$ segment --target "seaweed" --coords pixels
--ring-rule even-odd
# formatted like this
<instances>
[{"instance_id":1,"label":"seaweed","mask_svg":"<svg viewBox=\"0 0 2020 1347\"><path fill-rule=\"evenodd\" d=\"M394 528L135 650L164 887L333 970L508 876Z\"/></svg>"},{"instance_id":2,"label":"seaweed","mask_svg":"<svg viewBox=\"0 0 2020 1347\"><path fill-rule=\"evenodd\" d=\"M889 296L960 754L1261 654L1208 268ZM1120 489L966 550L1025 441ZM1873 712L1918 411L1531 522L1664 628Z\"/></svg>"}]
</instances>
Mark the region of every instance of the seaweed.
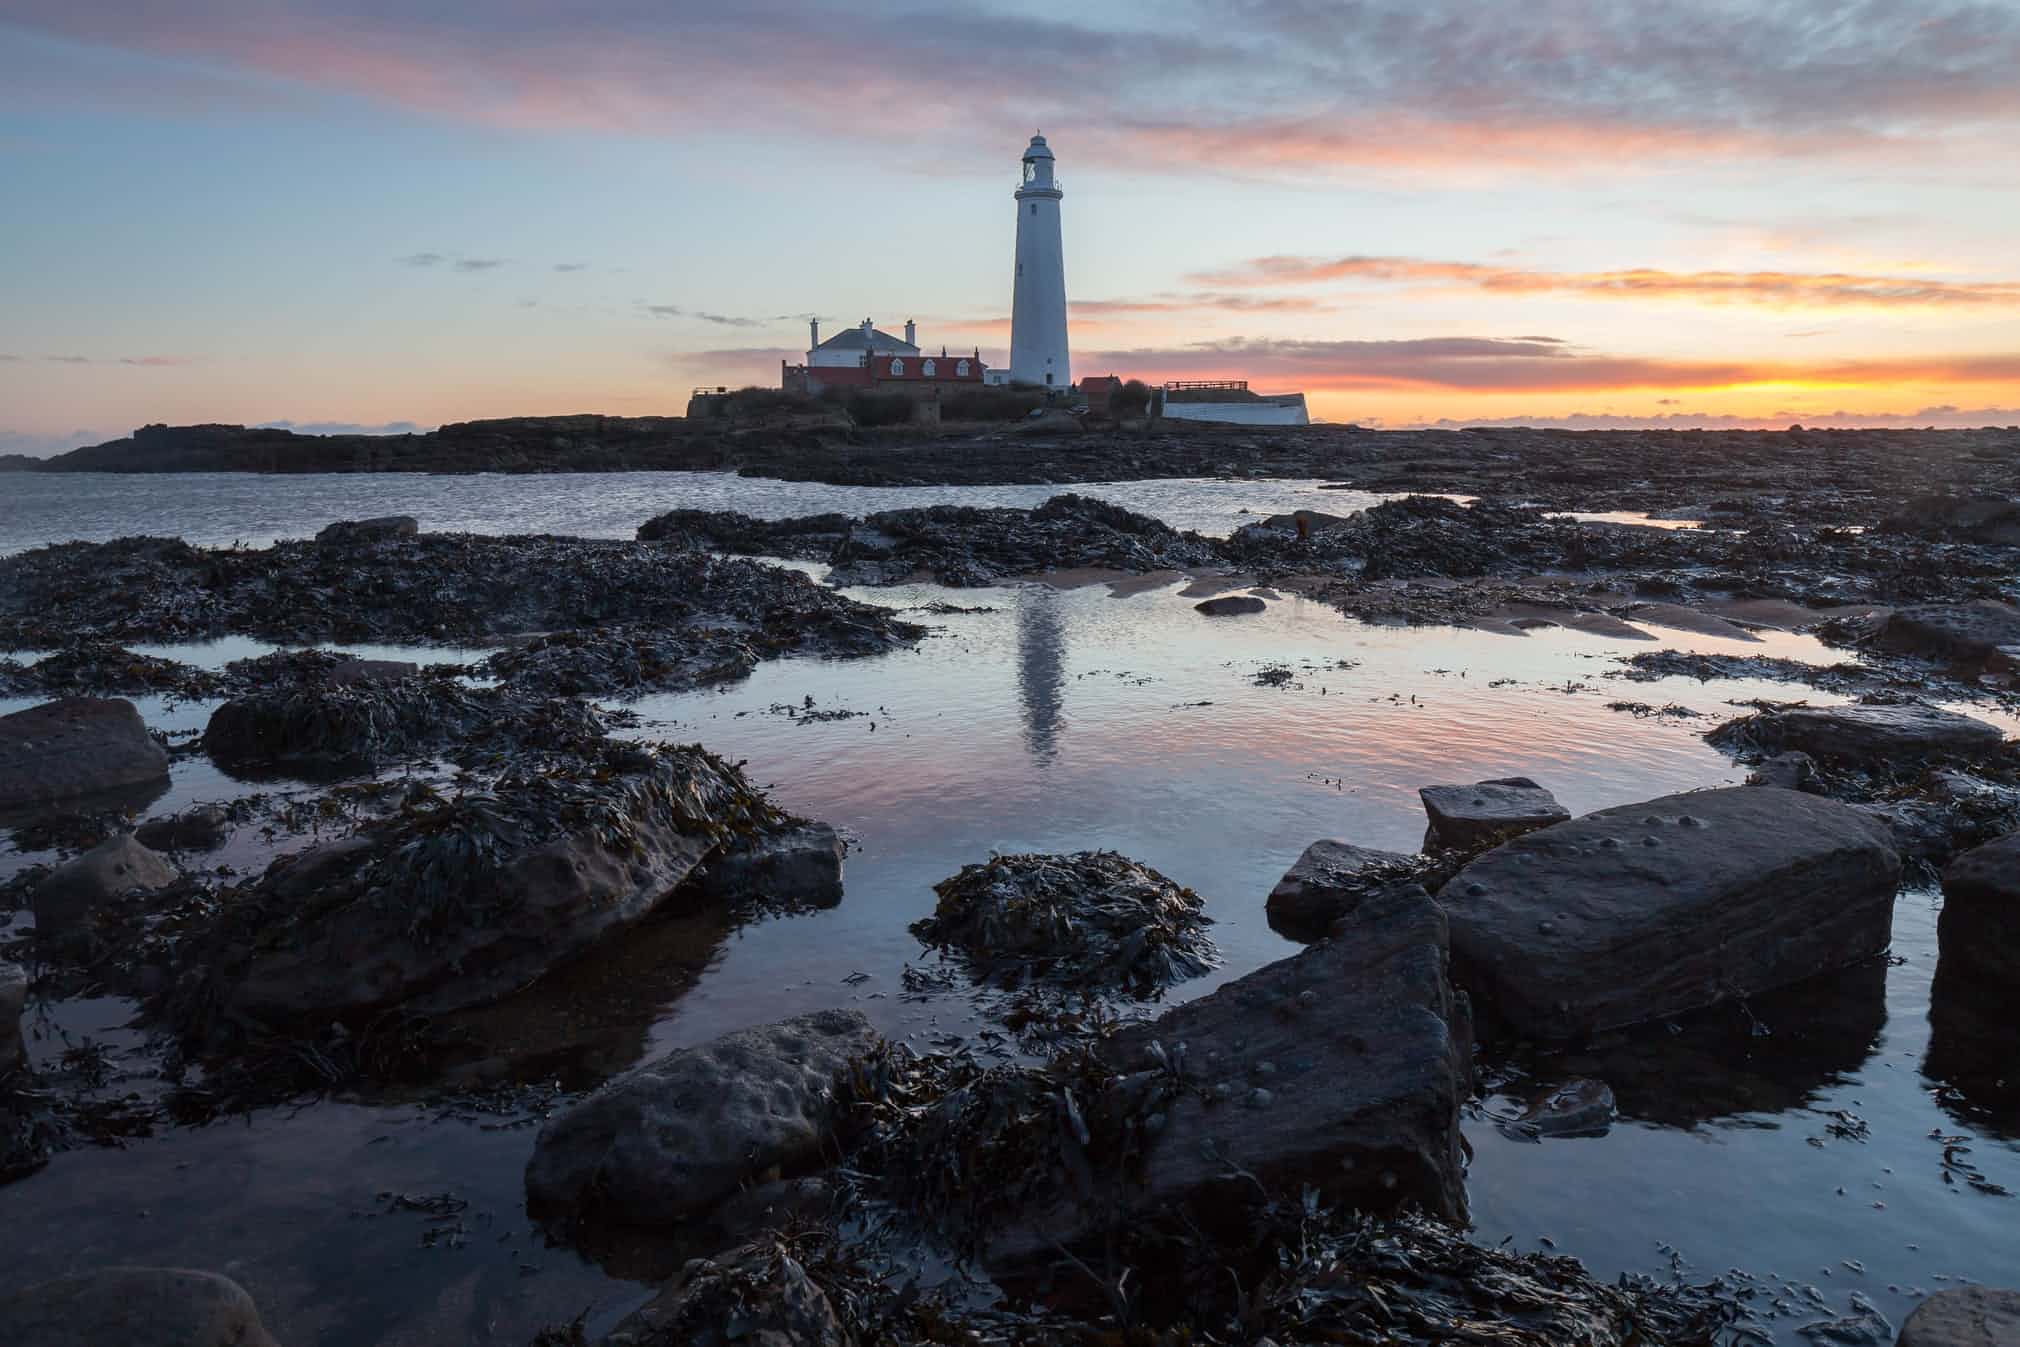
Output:
<instances>
[{"instance_id":1,"label":"seaweed","mask_svg":"<svg viewBox=\"0 0 2020 1347\"><path fill-rule=\"evenodd\" d=\"M979 979L1008 987L1040 980L1056 986L1105 987L1140 999L1153 999L1174 984L1218 965L1218 952L1203 928L1212 923L1198 894L1115 852L1101 851L1062 855L1010 855L967 866L934 888L940 898L933 914L910 928L924 944L954 952Z\"/></svg>"}]
</instances>

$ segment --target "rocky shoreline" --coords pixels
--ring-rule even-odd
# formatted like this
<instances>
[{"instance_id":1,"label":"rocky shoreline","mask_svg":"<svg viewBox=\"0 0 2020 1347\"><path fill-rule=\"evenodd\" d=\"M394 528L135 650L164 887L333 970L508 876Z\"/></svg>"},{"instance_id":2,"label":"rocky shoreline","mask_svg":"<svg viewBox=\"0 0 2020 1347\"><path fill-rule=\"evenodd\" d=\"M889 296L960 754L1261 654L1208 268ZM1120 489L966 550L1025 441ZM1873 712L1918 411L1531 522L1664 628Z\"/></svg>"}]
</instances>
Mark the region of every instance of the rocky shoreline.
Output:
<instances>
[{"instance_id":1,"label":"rocky shoreline","mask_svg":"<svg viewBox=\"0 0 2020 1347\"><path fill-rule=\"evenodd\" d=\"M893 1043L840 1005L660 1054L551 1113L531 1149L525 1193L555 1240L592 1256L637 1227L695 1233L708 1247L602 1342L1171 1342L1446 1341L1481 1329L1507 1344L1722 1344L1806 1309L1795 1288L1745 1278L1600 1284L1572 1260L1469 1244L1462 1121L1489 1077L1533 1055L1588 1047L1608 1076L1556 1081L1506 1124L1531 1139L1602 1132L1635 1082L1636 1034L1716 1042L1733 1014L1881 968L1904 870L1939 872L1947 893L1937 1011L1975 1043L2010 1030L2020 752L1996 726L1928 702L2001 697L2020 646L2019 546L1984 484L2011 469L2005 449L1961 493L1897 504L1858 533L1804 516L1819 504L1757 500L1726 529L1664 531L1562 520L1541 507L1414 496L1341 517L1300 511L1211 540L1075 494L1027 511L951 507L778 521L678 510L643 523L637 542L431 534L410 520L348 521L312 541L206 550L166 538L55 546L0 559L0 649L55 652L0 668L9 694L53 699L0 720L0 777L70 856L4 886L37 922L0 948L0 1176L19 1177L63 1147L272 1102L401 1083L431 1091L514 1069L468 1028L671 919L742 920L844 901L843 840L819 822L791 816L706 748L619 736L628 697L730 683L770 658L878 658L911 648L927 629L741 553L824 561L844 583L976 585L1075 567L1253 591L1227 623L1294 590L1349 613L1505 629L1606 617L1762 631L1761 610L1873 656L1850 707L1758 706L1710 732L1756 781L1573 816L1533 778L1424 784L1425 844L1411 855L1316 839L1266 901L1271 918L1305 947L1171 1009L1155 1003L1219 962L1199 895L1114 852L980 857L938 885L939 907L912 932L940 961L918 993L974 995L1003 1050ZM21 1062L19 1021L29 997L124 996L159 1034L165 1089L109 1120ZM30 1347L60 1341L120 1296L199 1343L270 1341L243 1289L205 1273L123 1268L14 1291L0 1313ZM122 796L199 753L226 769L310 782L332 766L400 769L269 803L142 818ZM205 672L127 648L219 637L498 648L478 663L428 665L292 650ZM199 741L170 746L120 693L219 701ZM222 873L203 857L254 814L288 844L257 874ZM1009 1302L906 1284L900 1268L923 1251L984 1273ZM1805 677L1769 666L1668 665L1650 658L1632 673Z\"/></svg>"}]
</instances>

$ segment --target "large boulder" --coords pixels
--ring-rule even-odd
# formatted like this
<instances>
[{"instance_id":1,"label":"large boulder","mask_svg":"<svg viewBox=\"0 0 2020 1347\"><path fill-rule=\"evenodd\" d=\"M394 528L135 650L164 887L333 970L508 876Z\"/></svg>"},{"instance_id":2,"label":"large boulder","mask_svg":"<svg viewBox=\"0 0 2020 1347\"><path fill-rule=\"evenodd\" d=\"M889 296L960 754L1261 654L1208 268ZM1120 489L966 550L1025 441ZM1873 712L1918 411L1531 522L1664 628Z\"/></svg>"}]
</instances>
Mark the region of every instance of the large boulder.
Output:
<instances>
[{"instance_id":1,"label":"large boulder","mask_svg":"<svg viewBox=\"0 0 2020 1347\"><path fill-rule=\"evenodd\" d=\"M1744 786L1676 795L1600 811L1508 842L1465 866L1440 892L1451 918L1453 951L1462 982L1517 1033L1544 1039L1574 1038L1747 995L1855 962L1886 949L1901 863L1884 828L1849 806L1772 786Z\"/></svg>"},{"instance_id":2,"label":"large boulder","mask_svg":"<svg viewBox=\"0 0 2020 1347\"><path fill-rule=\"evenodd\" d=\"M399 1006L421 1013L443 1012L497 1000L653 911L713 852L736 839L779 824L779 815L734 769L702 749L609 744L600 756L464 776L454 796L418 788L403 809L362 825L354 834L279 860L229 898L193 965L204 970L201 994L185 1000L205 1020L280 1024L360 1015ZM185 1021L185 1032L207 1037L207 1025Z\"/></svg>"},{"instance_id":3,"label":"large boulder","mask_svg":"<svg viewBox=\"0 0 2020 1347\"><path fill-rule=\"evenodd\" d=\"M0 1341L11 1347L178 1347L276 1347L247 1292L235 1282L213 1273L173 1268L115 1267L31 1285L0 1299Z\"/></svg>"},{"instance_id":4,"label":"large boulder","mask_svg":"<svg viewBox=\"0 0 2020 1347\"><path fill-rule=\"evenodd\" d=\"M1324 839L1310 844L1272 890L1266 900L1266 916L1272 928L1298 939L1317 938L1340 919L1349 915L1376 889L1399 878L1414 867L1413 858L1402 854L1360 847L1343 841Z\"/></svg>"},{"instance_id":5,"label":"large boulder","mask_svg":"<svg viewBox=\"0 0 2020 1347\"><path fill-rule=\"evenodd\" d=\"M1969 850L1954 860L1941 875L1944 903L1938 921L1941 973L1985 987L1998 999L2020 1011L2020 833Z\"/></svg>"},{"instance_id":6,"label":"large boulder","mask_svg":"<svg viewBox=\"0 0 2020 1347\"><path fill-rule=\"evenodd\" d=\"M599 1217L625 1225L667 1227L695 1220L746 1185L815 1164L838 1121L835 1085L851 1061L875 1047L879 1038L861 1013L831 1009L736 1032L698 1046L674 1051L619 1078L550 1121L538 1135L525 1175L529 1201L545 1215Z\"/></svg>"},{"instance_id":7,"label":"large boulder","mask_svg":"<svg viewBox=\"0 0 2020 1347\"><path fill-rule=\"evenodd\" d=\"M1186 1089L1168 1106L1166 1124L1145 1159L1144 1209L1181 1201L1204 1205L1254 1190L1250 1175L1275 1192L1311 1184L1345 1205L1386 1212L1406 1203L1459 1222L1466 1212L1458 1113L1470 1091L1472 1033L1469 1012L1447 978L1448 936L1446 915L1415 885L1399 885L1363 902L1324 942L1114 1036L1102 1047L1103 1058L1122 1073L1153 1070L1180 1043Z\"/></svg>"},{"instance_id":8,"label":"large boulder","mask_svg":"<svg viewBox=\"0 0 2020 1347\"><path fill-rule=\"evenodd\" d=\"M1562 822L1571 816L1549 791L1527 777L1512 777L1479 782L1472 785L1440 785L1421 788L1419 794L1429 820L1424 849L1446 848L1469 849Z\"/></svg>"},{"instance_id":9,"label":"large boulder","mask_svg":"<svg viewBox=\"0 0 2020 1347\"><path fill-rule=\"evenodd\" d=\"M21 1025L28 986L27 971L17 964L0 961L0 1077L25 1061L26 1051Z\"/></svg>"},{"instance_id":10,"label":"large boulder","mask_svg":"<svg viewBox=\"0 0 2020 1347\"><path fill-rule=\"evenodd\" d=\"M1877 642L1883 649L1964 663L1983 662L2000 647L2020 644L2020 609L1998 602L1982 601L1969 603L1916 605L1899 609L1888 616L1878 631Z\"/></svg>"},{"instance_id":11,"label":"large boulder","mask_svg":"<svg viewBox=\"0 0 2020 1347\"><path fill-rule=\"evenodd\" d=\"M2011 1347L2020 1341L2020 1291L1973 1286L1963 1286L1937 1292L1922 1302L1906 1321L1897 1339L1896 1347Z\"/></svg>"},{"instance_id":12,"label":"large boulder","mask_svg":"<svg viewBox=\"0 0 2020 1347\"><path fill-rule=\"evenodd\" d=\"M0 808L36 804L166 780L170 768L167 753L149 734L135 706L128 700L76 697L59 700L0 717Z\"/></svg>"},{"instance_id":13,"label":"large boulder","mask_svg":"<svg viewBox=\"0 0 2020 1347\"><path fill-rule=\"evenodd\" d=\"M1859 762L1982 756L1999 748L2004 741L2003 731L1988 722L1938 708L1914 704L1780 708L1725 723L1706 736L1711 743L1729 751L1754 750L1777 753L1793 750L1805 751L1817 759L1839 762Z\"/></svg>"},{"instance_id":14,"label":"large boulder","mask_svg":"<svg viewBox=\"0 0 2020 1347\"><path fill-rule=\"evenodd\" d=\"M179 877L178 868L127 832L102 842L54 870L36 889L32 898L38 929L46 934L74 926L111 899L138 890L150 891L164 887Z\"/></svg>"},{"instance_id":15,"label":"large boulder","mask_svg":"<svg viewBox=\"0 0 2020 1347\"><path fill-rule=\"evenodd\" d=\"M1448 982L1445 915L1417 885L1395 885L1368 900L1325 941L1110 1038L1098 1050L1103 1065L1118 1073L1104 1094L1082 1103L1090 1127L1114 1102L1148 1091L1157 1102L1135 1131L1141 1150L1105 1195L1078 1201L1063 1197L979 1232L980 1253L991 1269L1012 1274L1107 1229L1175 1219L1222 1231L1236 1227L1260 1192L1293 1193L1312 1186L1330 1201L1381 1213L1412 1206L1463 1224L1466 1208L1459 1110L1470 1093L1471 1025L1465 1001Z\"/></svg>"}]
</instances>

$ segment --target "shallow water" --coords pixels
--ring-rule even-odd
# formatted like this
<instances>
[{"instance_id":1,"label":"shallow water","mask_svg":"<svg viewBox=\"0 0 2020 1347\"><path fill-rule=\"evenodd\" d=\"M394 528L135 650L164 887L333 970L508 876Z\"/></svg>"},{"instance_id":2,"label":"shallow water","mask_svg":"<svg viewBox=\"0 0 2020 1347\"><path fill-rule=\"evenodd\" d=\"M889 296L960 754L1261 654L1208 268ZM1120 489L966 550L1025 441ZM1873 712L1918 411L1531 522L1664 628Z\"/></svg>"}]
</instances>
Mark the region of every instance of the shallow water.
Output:
<instances>
[{"instance_id":1,"label":"shallow water","mask_svg":"<svg viewBox=\"0 0 2020 1347\"><path fill-rule=\"evenodd\" d=\"M837 511L853 515L933 504L1032 507L1063 491L1095 496L1162 519L1174 527L1222 537L1253 518L1303 508L1345 515L1383 497L1358 490L1320 490L1320 481L1182 479L1061 485L859 487L745 478L729 473L599 473L434 475L405 473L335 475L18 473L6 477L7 504L0 512L0 555L60 541L103 541L126 535L176 536L202 546L266 546L277 540L310 537L331 521L411 514L429 531L489 534L542 533L601 538L631 538L644 520L672 508L733 509L766 520Z\"/></svg>"},{"instance_id":2,"label":"shallow water","mask_svg":"<svg viewBox=\"0 0 2020 1347\"><path fill-rule=\"evenodd\" d=\"M992 611L922 616L935 632L915 650L861 661L780 660L728 689L640 700L641 735L702 743L736 761L790 809L834 823L852 837L844 902L831 911L733 929L701 922L641 934L621 976L561 987L578 1040L563 1070L571 1083L744 1024L845 1004L919 1045L976 1023L965 996L911 1002L897 996L902 968L923 958L906 926L933 906L932 884L991 852L1113 847L1206 896L1224 967L1175 991L1182 1000L1296 950L1265 924L1262 898L1309 841L1326 836L1407 852L1422 839L1418 786L1520 773L1537 777L1575 812L1743 779L1698 736L1751 697L1838 697L1747 681L1633 683L1604 675L1649 643L1551 629L1528 636L1365 626L1293 597L1252 618L1206 619L1173 586L1119 598L1100 585L1064 590L1034 585L957 591L921 586L850 593L898 607L942 600ZM2020 1116L1925 1075L1936 897L1910 890L1897 905L1895 963L1753 1005L1764 1035L1644 1034L1533 1070L1610 1077L1627 1115L1604 1137L1520 1143L1475 1118L1469 1188L1478 1237L1578 1254L1599 1274L1669 1270L1667 1243L1706 1276L1731 1266L1817 1285L1837 1313L1861 1290L1898 1325L1915 1296L1958 1278L2012 1281L2020 1207L1944 1167L1945 1138L1963 1137L1982 1179L2020 1193ZM481 1118L439 1120L411 1103L327 1103L157 1136L122 1151L73 1152L0 1194L18 1239L0 1289L104 1262L167 1262L219 1268L248 1285L280 1341L328 1343L523 1342L534 1327L593 1307L604 1323L646 1293L568 1250L546 1249L525 1223L519 1183L533 1130ZM1747 643L1656 629L1661 647L1836 662L1842 654L1786 633ZM460 1235L426 1244L426 1217L384 1210L383 1192L449 1193L468 1203ZM200 759L184 762L153 812L246 789ZM1288 507L1253 495L1288 483L1189 484L1198 514ZM49 1028L104 1036L125 1008L98 1001L52 1007ZM209 707L141 701L157 729L200 727ZM213 665L265 648L230 642L153 652ZM1698 720L1608 710L1616 700L1697 710ZM1847 1110L1870 1129L1862 1141L1831 1133L1831 1110ZM807 701L860 716L815 722L787 713ZM1287 686L1258 686L1256 673L1279 664L1293 671ZM239 838L234 863L257 860L257 839ZM1801 1316L1779 1322L1780 1340L1798 1344Z\"/></svg>"}]
</instances>

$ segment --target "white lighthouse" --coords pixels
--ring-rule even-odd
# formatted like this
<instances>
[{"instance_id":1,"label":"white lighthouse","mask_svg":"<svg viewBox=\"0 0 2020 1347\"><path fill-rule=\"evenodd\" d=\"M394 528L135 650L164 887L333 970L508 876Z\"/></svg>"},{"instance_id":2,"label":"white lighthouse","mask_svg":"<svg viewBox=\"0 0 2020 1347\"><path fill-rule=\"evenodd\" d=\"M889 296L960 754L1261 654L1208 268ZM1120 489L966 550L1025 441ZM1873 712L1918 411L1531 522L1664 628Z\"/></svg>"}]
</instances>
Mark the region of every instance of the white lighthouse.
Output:
<instances>
[{"instance_id":1,"label":"white lighthouse","mask_svg":"<svg viewBox=\"0 0 2020 1347\"><path fill-rule=\"evenodd\" d=\"M1042 135L1034 135L1022 158L1022 184L1015 194L1017 205L1016 251L1009 378L1014 381L1061 388L1071 384L1060 208L1062 193L1054 178L1054 156Z\"/></svg>"}]
</instances>

